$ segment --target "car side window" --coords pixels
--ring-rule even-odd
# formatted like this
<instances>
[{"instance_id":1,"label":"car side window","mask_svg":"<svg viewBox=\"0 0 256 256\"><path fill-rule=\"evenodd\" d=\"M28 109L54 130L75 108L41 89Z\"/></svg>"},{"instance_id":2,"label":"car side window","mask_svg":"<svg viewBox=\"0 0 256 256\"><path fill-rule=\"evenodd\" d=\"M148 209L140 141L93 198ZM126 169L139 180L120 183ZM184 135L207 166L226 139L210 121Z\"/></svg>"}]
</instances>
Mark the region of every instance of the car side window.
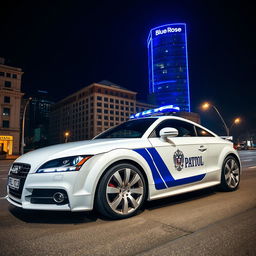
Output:
<instances>
[{"instance_id":1,"label":"car side window","mask_svg":"<svg viewBox=\"0 0 256 256\"><path fill-rule=\"evenodd\" d=\"M197 134L197 136L202 137L214 137L214 135L203 129L197 126L195 126Z\"/></svg>"},{"instance_id":2,"label":"car side window","mask_svg":"<svg viewBox=\"0 0 256 256\"><path fill-rule=\"evenodd\" d=\"M174 128L178 130L178 136L176 137L187 137L196 136L195 130L193 125L189 123L179 120L171 119L173 120L165 120L160 123L154 130L151 134L150 137L160 137L159 132L160 134L160 130L166 127L170 127Z\"/></svg>"}]
</instances>

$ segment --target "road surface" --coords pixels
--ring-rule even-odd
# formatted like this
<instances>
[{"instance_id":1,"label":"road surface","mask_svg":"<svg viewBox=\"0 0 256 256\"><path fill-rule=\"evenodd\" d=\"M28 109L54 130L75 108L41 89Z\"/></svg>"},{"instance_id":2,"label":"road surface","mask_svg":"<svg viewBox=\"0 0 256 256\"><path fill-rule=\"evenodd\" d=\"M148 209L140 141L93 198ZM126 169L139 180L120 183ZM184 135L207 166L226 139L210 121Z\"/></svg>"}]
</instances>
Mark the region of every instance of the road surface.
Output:
<instances>
[{"instance_id":1,"label":"road surface","mask_svg":"<svg viewBox=\"0 0 256 256\"><path fill-rule=\"evenodd\" d=\"M5 256L26 255L67 255L71 256L78 255L159 255L256 255L256 151L240 151L243 167L243 172L239 189L235 192L225 193L212 188L147 203L144 210L138 215L129 219L118 221L111 221L102 218L95 213L75 213L35 211L26 211L10 206L4 198L7 172L11 161L0 161L0 254Z\"/></svg>"}]
</instances>

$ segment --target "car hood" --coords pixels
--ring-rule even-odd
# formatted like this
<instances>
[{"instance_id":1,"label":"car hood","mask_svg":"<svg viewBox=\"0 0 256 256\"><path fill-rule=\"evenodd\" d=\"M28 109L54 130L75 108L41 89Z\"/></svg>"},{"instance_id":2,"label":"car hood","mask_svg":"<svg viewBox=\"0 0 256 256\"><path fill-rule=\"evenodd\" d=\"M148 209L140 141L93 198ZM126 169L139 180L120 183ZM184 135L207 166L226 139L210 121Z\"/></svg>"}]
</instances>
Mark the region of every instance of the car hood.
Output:
<instances>
[{"instance_id":1,"label":"car hood","mask_svg":"<svg viewBox=\"0 0 256 256\"><path fill-rule=\"evenodd\" d=\"M140 139L101 139L73 142L51 146L35 150L27 153L21 156L14 161L21 163L26 163L31 165L31 172L35 172L42 164L50 160L69 156L80 155L93 155L107 152L116 149L132 149L136 148L149 147L149 142L147 139L143 139L139 138Z\"/></svg>"}]
</instances>

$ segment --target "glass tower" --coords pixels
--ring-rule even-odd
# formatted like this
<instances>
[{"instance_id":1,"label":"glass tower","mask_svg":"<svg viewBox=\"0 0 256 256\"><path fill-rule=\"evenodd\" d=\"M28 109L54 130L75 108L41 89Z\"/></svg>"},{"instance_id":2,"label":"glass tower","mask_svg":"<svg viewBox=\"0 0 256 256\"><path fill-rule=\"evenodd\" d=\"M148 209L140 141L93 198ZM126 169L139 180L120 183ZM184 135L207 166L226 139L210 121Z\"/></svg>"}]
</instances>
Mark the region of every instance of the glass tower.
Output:
<instances>
[{"instance_id":1,"label":"glass tower","mask_svg":"<svg viewBox=\"0 0 256 256\"><path fill-rule=\"evenodd\" d=\"M151 29L147 40L148 50L148 59L149 81L149 91L151 99L153 99L153 103L159 105L169 105L171 104L180 107L180 110L190 112L189 78L188 71L187 41L186 28L186 23L175 23L161 26Z\"/></svg>"}]
</instances>

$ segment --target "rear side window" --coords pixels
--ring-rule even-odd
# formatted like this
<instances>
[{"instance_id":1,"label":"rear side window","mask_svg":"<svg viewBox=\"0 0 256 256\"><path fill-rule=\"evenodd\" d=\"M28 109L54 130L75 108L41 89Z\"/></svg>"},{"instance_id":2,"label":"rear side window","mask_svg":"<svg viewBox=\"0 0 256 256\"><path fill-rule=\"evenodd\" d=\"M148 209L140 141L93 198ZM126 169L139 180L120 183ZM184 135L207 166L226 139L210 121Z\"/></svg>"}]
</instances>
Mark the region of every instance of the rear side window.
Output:
<instances>
[{"instance_id":1,"label":"rear side window","mask_svg":"<svg viewBox=\"0 0 256 256\"><path fill-rule=\"evenodd\" d=\"M203 129L199 127L195 126L197 132L197 136L202 137L214 137L214 135Z\"/></svg>"},{"instance_id":2,"label":"rear side window","mask_svg":"<svg viewBox=\"0 0 256 256\"><path fill-rule=\"evenodd\" d=\"M196 136L194 125L191 124L180 120L171 119L173 120L166 120L160 123L151 134L150 137L160 137L159 132L160 134L160 130L166 127L170 127L175 128L178 130L178 137L187 137Z\"/></svg>"}]
</instances>

